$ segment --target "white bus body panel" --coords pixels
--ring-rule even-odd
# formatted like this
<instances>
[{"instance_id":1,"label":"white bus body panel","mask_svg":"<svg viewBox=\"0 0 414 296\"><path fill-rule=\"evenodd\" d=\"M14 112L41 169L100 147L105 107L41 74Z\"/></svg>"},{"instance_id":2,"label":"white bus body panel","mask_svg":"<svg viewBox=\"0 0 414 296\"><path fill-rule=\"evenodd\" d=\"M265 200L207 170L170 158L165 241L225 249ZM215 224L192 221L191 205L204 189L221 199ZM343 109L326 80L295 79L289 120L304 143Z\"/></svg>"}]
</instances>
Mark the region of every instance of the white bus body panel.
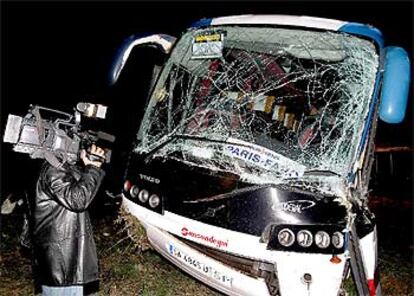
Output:
<instances>
[{"instance_id":1,"label":"white bus body panel","mask_svg":"<svg viewBox=\"0 0 414 296\"><path fill-rule=\"evenodd\" d=\"M346 259L343 253L337 256L342 261L337 264L330 262L332 255L275 251L266 249L266 244L259 242L259 237L244 234L213 226L167 212L163 215L153 212L132 202L124 197L123 206L129 213L138 218L146 229L148 238L154 249L171 262L180 268L208 285L229 295L269 295L266 283L262 278L256 278L243 274L235 269L205 255L187 245L169 233L171 233L211 248L268 263L276 265L281 296L337 295L342 281ZM190 230L194 234L205 234L205 237L213 237L216 239L208 241L197 236L182 235L183 226ZM303 276L307 273L313 277L310 284L304 283ZM214 243L218 241L227 242L226 246Z\"/></svg>"}]
</instances>

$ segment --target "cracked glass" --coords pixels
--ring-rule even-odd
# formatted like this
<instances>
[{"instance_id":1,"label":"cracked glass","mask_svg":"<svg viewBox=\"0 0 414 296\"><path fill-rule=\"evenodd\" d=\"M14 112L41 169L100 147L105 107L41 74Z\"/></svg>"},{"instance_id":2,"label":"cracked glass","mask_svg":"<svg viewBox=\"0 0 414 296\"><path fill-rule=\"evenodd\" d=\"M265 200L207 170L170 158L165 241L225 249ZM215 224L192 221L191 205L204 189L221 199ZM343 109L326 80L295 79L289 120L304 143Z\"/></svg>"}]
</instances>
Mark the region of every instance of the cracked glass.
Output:
<instances>
[{"instance_id":1,"label":"cracked glass","mask_svg":"<svg viewBox=\"0 0 414 296\"><path fill-rule=\"evenodd\" d=\"M184 34L177 43L163 69L152 93L139 132L135 152L155 157L176 159L189 165L238 174L241 178L254 183L278 182L284 179L301 177L308 172L319 171L345 178L355 160L373 94L379 62L375 47L371 42L343 33L266 27L218 26L205 29L193 29Z\"/></svg>"}]
</instances>

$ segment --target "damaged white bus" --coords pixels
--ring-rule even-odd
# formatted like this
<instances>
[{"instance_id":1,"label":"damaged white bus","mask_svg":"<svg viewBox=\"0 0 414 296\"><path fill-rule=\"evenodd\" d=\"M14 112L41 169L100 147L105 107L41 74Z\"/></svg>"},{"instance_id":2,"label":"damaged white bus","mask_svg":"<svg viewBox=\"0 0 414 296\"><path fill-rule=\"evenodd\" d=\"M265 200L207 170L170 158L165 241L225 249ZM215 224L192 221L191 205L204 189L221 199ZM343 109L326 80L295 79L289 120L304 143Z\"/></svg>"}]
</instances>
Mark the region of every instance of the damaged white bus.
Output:
<instances>
[{"instance_id":1,"label":"damaged white bus","mask_svg":"<svg viewBox=\"0 0 414 296\"><path fill-rule=\"evenodd\" d=\"M398 47L385 47L380 31L368 25L311 17L276 15L244 15L200 20L178 38L159 34L130 38L122 48L112 73L115 82L134 46L155 46L168 56L154 83L128 164L123 191L123 208L141 222L152 246L172 263L208 285L228 295L345 295L344 281L352 277L358 295L382 295L377 272L377 248L375 219L367 206L368 189L377 117L389 123L400 123L404 118L410 79L410 66L406 51Z\"/></svg>"}]
</instances>

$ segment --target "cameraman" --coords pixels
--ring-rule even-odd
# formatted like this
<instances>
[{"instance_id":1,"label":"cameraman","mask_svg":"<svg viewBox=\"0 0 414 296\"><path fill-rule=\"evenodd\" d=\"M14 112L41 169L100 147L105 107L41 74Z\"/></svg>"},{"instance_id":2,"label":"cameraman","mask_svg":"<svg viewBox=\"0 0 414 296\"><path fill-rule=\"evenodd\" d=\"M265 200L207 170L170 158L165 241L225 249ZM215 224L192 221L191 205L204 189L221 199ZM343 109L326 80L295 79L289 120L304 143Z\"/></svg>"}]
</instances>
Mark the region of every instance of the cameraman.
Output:
<instances>
[{"instance_id":1,"label":"cameraman","mask_svg":"<svg viewBox=\"0 0 414 296\"><path fill-rule=\"evenodd\" d=\"M104 158L104 150L92 144L89 154L96 157L90 160L85 150L80 151L81 164L65 162L61 167L55 167L46 162L42 168L36 187L36 196L33 208L33 230L32 234L34 250L34 264L33 268L35 280L35 285L42 285L42 295L51 296L65 295L82 296L84 292L84 285L98 281L98 262L92 227L87 209L97 193L105 173L101 168Z\"/></svg>"}]
</instances>

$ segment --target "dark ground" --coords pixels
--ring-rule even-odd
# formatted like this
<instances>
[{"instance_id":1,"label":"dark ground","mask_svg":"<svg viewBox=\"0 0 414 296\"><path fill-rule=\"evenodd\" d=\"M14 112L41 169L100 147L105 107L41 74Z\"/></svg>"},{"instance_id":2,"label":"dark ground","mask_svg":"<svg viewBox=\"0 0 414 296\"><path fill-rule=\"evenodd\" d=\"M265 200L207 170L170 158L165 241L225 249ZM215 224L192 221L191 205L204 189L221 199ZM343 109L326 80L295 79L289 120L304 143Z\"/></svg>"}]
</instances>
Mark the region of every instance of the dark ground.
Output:
<instances>
[{"instance_id":1,"label":"dark ground","mask_svg":"<svg viewBox=\"0 0 414 296\"><path fill-rule=\"evenodd\" d=\"M121 224L115 223L116 215L114 207L109 207L105 210L114 214L110 215L94 215L95 235L100 261L101 295L107 296L166 295L220 295L215 291L211 290L199 282L181 272L153 251L148 251L140 254L133 243L128 237ZM414 295L413 245L412 236L413 231L412 222L413 201L405 199L398 200L382 197L373 197L370 201L378 220L379 246L379 265L383 295ZM0 296L24 296L32 294L32 286L30 261L19 248L18 239L22 219L20 210L16 210L13 214L3 217L3 229L1 235L0 277Z\"/></svg>"},{"instance_id":2,"label":"dark ground","mask_svg":"<svg viewBox=\"0 0 414 296\"><path fill-rule=\"evenodd\" d=\"M330 2L325 1L209 2L126 2L122 3L108 2L1 2L1 133L4 128L7 114L23 115L31 102L61 109L71 109L77 101L109 100L103 96L108 68L112 57L122 40L133 33L146 32L161 32L179 36L180 32L195 20L205 17L250 13L287 14L317 16L371 24L382 30L387 44L403 46L413 57L413 1L386 1ZM408 156L394 157L392 169L385 160L380 161L381 165L374 170L376 181L370 202L378 219L379 245L379 256L383 290L385 295L414 295L413 276L413 160L411 151ZM132 243L127 238L121 227L112 225L116 215L108 205L106 210L94 208L95 231L101 265L102 295L212 295L216 293L183 274L155 253L137 254ZM11 215L0 217L0 295L30 295L32 290L30 260L22 256L17 241L22 221L20 209ZM11 146L1 144L1 202L12 192L21 191L38 169L38 164L24 156L11 152ZM412 91L406 120L400 125L395 126L379 123L377 143L384 146L413 146L412 113L413 105ZM129 100L119 100L111 103L127 110L133 122L138 122L138 114L142 107ZM122 122L113 126L122 133L126 126L122 116ZM388 159L389 155L379 156Z\"/></svg>"}]
</instances>

